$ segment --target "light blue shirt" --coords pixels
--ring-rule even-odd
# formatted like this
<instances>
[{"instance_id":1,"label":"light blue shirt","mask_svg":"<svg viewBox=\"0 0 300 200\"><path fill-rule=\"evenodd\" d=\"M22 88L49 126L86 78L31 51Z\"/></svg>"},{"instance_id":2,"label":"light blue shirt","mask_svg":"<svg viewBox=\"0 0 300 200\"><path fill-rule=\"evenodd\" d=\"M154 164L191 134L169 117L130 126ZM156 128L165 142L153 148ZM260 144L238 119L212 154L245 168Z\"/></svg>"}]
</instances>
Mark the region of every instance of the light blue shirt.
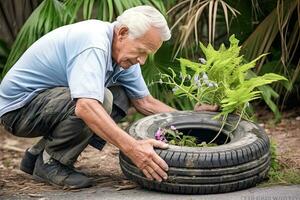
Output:
<instances>
[{"instance_id":1,"label":"light blue shirt","mask_svg":"<svg viewBox=\"0 0 300 200\"><path fill-rule=\"evenodd\" d=\"M93 98L103 103L104 95L104 88L114 85L123 85L129 98L142 98L150 94L141 73L140 64L132 65L129 69L124 70L113 61L111 55L114 23L103 22L98 20L88 20L74 24L61 27L47 34L38 40L29 48L25 52L5 76L0 85L0 117L4 114L22 107L32 100L38 94L46 89L63 86L70 87L71 98Z\"/></svg>"}]
</instances>

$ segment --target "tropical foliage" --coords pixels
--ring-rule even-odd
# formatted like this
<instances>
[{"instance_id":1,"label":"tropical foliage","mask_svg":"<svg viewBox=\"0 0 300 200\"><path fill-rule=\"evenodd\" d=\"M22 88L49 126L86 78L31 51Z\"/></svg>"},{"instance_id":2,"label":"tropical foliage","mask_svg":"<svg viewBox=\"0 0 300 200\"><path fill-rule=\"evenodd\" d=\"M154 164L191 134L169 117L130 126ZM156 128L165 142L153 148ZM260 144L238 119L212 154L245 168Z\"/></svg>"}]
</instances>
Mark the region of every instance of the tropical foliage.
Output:
<instances>
[{"instance_id":1,"label":"tropical foliage","mask_svg":"<svg viewBox=\"0 0 300 200\"><path fill-rule=\"evenodd\" d=\"M285 85L275 84L276 92L283 96L282 100L283 104L290 93L299 91L300 81L300 57L297 51L299 52L300 32L300 1L296 0L279 0L268 14L251 33L248 38L244 41L242 51L247 59L251 59L263 53L271 52L272 54L259 62L255 70L257 74L263 74L270 71L284 75L291 81ZM270 102L267 102L273 111L275 109L275 105ZM275 93L267 93L264 95L275 96L279 96Z\"/></svg>"},{"instance_id":2,"label":"tropical foliage","mask_svg":"<svg viewBox=\"0 0 300 200\"><path fill-rule=\"evenodd\" d=\"M179 33L176 39L175 46L176 50L175 55L176 56L189 45L189 41L190 42L198 44L200 38L204 37L207 38L209 43L214 44L216 34L218 34L217 37L224 34L223 31L224 31L219 18L218 22L217 20L221 15L226 27L227 34L229 31L229 19L231 15L236 17L239 11L232 7L223 0L202 0L198 1L190 0L186 0L184 1L180 1L169 10L168 13L173 14L173 18L176 18L171 28L172 29L179 25ZM218 24L218 31L215 30Z\"/></svg>"}]
</instances>

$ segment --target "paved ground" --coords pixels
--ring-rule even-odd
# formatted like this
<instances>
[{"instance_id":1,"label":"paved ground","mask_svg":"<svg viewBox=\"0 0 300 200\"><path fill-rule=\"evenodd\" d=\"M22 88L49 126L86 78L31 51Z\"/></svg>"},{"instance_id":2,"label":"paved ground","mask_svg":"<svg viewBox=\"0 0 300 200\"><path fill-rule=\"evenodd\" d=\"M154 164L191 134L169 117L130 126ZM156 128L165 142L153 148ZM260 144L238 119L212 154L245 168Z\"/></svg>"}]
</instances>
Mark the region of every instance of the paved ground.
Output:
<instances>
[{"instance_id":1,"label":"paved ground","mask_svg":"<svg viewBox=\"0 0 300 200\"><path fill-rule=\"evenodd\" d=\"M186 195L168 194L151 191L144 190L139 188L135 189L118 191L110 187L93 188L81 191L73 192L67 191L69 192L60 191L62 192L48 192L37 194L34 196L4 196L0 197L0 199L7 199L11 200L16 199L29 199L50 200L54 199L65 200L79 200L86 199L91 200L96 199L119 200L144 200L148 199L155 200L197 200L253 200L300 200L300 185L294 185L292 186L276 186L265 188L253 188L245 190L229 193L209 195Z\"/></svg>"}]
</instances>

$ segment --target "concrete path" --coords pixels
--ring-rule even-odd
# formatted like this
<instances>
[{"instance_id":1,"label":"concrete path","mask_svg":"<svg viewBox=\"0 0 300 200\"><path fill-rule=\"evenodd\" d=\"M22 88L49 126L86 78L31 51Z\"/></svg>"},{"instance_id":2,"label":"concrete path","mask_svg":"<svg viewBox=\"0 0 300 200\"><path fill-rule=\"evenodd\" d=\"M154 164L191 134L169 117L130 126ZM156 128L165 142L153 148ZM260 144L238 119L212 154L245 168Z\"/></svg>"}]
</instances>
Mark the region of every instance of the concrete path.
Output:
<instances>
[{"instance_id":1,"label":"concrete path","mask_svg":"<svg viewBox=\"0 0 300 200\"><path fill-rule=\"evenodd\" d=\"M119 200L300 200L300 185L294 185L292 186L277 186L262 188L258 188L258 187L240 191L229 193L209 195L182 195L161 193L152 191L148 191L140 188L128 190L117 191L112 188L98 188L96 187L88 189L75 192L68 191L54 192L48 192L33 196L14 196L6 197L0 196L0 199L26 199L53 200L57 199L62 200L92 200L96 199Z\"/></svg>"}]
</instances>

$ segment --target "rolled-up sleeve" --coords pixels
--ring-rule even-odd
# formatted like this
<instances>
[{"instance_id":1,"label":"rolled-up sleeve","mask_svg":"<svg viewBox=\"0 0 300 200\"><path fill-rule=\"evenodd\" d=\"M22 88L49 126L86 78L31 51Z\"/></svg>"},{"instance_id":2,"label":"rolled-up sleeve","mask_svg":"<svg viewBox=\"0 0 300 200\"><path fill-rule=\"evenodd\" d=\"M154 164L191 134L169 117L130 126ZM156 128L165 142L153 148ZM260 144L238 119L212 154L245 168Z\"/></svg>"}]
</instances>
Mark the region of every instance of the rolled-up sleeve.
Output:
<instances>
[{"instance_id":1,"label":"rolled-up sleeve","mask_svg":"<svg viewBox=\"0 0 300 200\"><path fill-rule=\"evenodd\" d=\"M129 98L133 99L142 98L150 94L141 72L141 69L139 64L135 64L137 65L134 65L128 69L122 71L122 73L118 76L117 81L118 83L124 87Z\"/></svg>"}]
</instances>

